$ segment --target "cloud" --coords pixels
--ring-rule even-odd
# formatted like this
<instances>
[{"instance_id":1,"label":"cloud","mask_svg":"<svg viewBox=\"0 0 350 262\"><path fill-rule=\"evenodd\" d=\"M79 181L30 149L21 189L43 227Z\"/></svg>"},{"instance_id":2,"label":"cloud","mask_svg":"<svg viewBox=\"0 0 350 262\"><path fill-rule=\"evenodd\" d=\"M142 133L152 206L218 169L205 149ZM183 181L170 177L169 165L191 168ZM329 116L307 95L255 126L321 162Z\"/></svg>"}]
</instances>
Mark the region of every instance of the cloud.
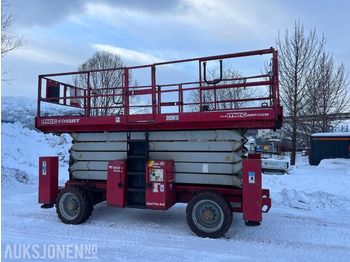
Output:
<instances>
[{"instance_id":1,"label":"cloud","mask_svg":"<svg viewBox=\"0 0 350 262\"><path fill-rule=\"evenodd\" d=\"M259 1L247 2L237 2L232 5L232 1L222 0L174 0L170 1L158 0L147 1L141 0L130 0L126 1L108 0L95 1L91 0L50 1L44 0L17 0L11 2L10 6L17 24L23 28L36 26L50 28L54 26L59 27L63 25L72 24L84 26L85 34L93 34L100 35L102 31L109 27L124 36L128 36L131 41L122 43L123 39L101 43L116 46L121 46L137 50L162 49L161 43L166 50L170 48L185 51L191 49L199 52L193 55L201 55L200 50L215 49L221 49L224 44L232 50L238 45L253 43L257 46L267 38L271 38L273 43L276 35L276 24L280 24L284 12L280 9L278 13L271 6ZM95 27L95 23L99 23L100 28ZM90 43L97 42L89 39ZM109 37L105 34L104 38Z\"/></svg>"},{"instance_id":2,"label":"cloud","mask_svg":"<svg viewBox=\"0 0 350 262\"><path fill-rule=\"evenodd\" d=\"M232 45L247 42L256 42L263 38L265 39L270 36L275 36L276 32L275 26L281 23L285 10L279 8L279 12L263 1L235 1L235 2L224 0L218 0L214 1L208 0L184 0L182 8L183 12L179 13L176 18L180 22L186 24L201 37L208 39L210 42L231 41Z\"/></svg>"},{"instance_id":3,"label":"cloud","mask_svg":"<svg viewBox=\"0 0 350 262\"><path fill-rule=\"evenodd\" d=\"M130 0L126 1L110 0L101 0L97 1L91 0L64 0L60 1L40 0L21 0L9 1L11 0L4 1L2 0L3 3L7 1L9 10L16 20L16 23L21 26L28 27L36 25L47 27L51 27L67 20L82 16L86 14L86 6L92 3L100 5L106 5L108 6L122 9L141 10L155 14L163 12L169 12L178 5L178 0L167 1L161 0L143 1L145 0Z\"/></svg>"},{"instance_id":4,"label":"cloud","mask_svg":"<svg viewBox=\"0 0 350 262\"><path fill-rule=\"evenodd\" d=\"M39 30L23 29L21 32L26 41L26 43L23 48L18 49L8 54L7 56L43 64L47 63L50 64L59 64L77 67L85 57L87 52L91 51L90 47L85 47L79 45L79 41L69 37L70 35L66 32L67 37L60 35L48 29Z\"/></svg>"},{"instance_id":5,"label":"cloud","mask_svg":"<svg viewBox=\"0 0 350 262\"><path fill-rule=\"evenodd\" d=\"M19 49L12 53L12 57L21 59L38 63L52 63L68 65L73 66L77 66L80 62L80 60L72 58L71 56L62 54L54 51L55 50L51 51L34 48L29 48L31 49Z\"/></svg>"},{"instance_id":6,"label":"cloud","mask_svg":"<svg viewBox=\"0 0 350 262\"><path fill-rule=\"evenodd\" d=\"M259 46L269 41L268 47L274 44L278 29L283 32L285 28L292 25L294 20L301 16L310 17L315 21L314 16L319 12L310 12L311 8L320 9L322 5L316 6L311 2L306 4L306 8L301 9L299 4L285 3L277 0L265 1L254 0L250 1L210 0L173 0L169 1L159 0L129 0L125 1L119 0L66 0L60 1L38 0L7 0L11 12L20 27L31 27L36 26L49 28L68 21L90 24L95 18L106 25L127 30L133 38L139 37L149 45L147 49L157 41L169 46L176 43L176 49L207 49L215 43L220 46L224 45L233 47L243 45ZM138 48L134 42L132 48ZM327 11L333 7L328 5ZM252 47L247 46L247 50ZM195 48L191 47L196 44Z\"/></svg>"},{"instance_id":7,"label":"cloud","mask_svg":"<svg viewBox=\"0 0 350 262\"><path fill-rule=\"evenodd\" d=\"M159 58L153 55L136 51L119 47L111 46L112 45L98 44L93 44L92 47L96 50L101 51L105 51L118 55L122 58L123 61L131 63L131 65L151 64L154 63L162 62L162 59Z\"/></svg>"},{"instance_id":8,"label":"cloud","mask_svg":"<svg viewBox=\"0 0 350 262\"><path fill-rule=\"evenodd\" d=\"M60 1L36 0L17 0L15 1L7 1L9 11L13 16L15 20L17 25L24 27L28 27L38 25L45 27L49 27L60 23L74 14L84 13L85 6L85 2L80 0Z\"/></svg>"},{"instance_id":9,"label":"cloud","mask_svg":"<svg viewBox=\"0 0 350 262\"><path fill-rule=\"evenodd\" d=\"M176 46L177 50L186 50L190 49L200 51L201 49L205 50L209 48L214 49L219 48L223 45L230 45L231 51L237 46L244 44L253 44L259 46L258 42L264 42L267 38L271 38L272 45L277 32L276 27L283 18L283 9L276 14L275 10L266 4L255 1L253 4L237 2L233 5L231 1L219 0L214 1L210 0L182 0L176 2L176 4L160 12L151 11L147 9L114 5L101 4L101 2L90 2L86 7L86 15L90 17L125 33L135 40L127 45L132 45L136 49L142 49L141 44L145 48L150 49L161 42L165 46Z\"/></svg>"},{"instance_id":10,"label":"cloud","mask_svg":"<svg viewBox=\"0 0 350 262\"><path fill-rule=\"evenodd\" d=\"M104 3L110 5L111 7L115 7L124 9L141 10L146 12L155 14L172 12L181 2L181 0L172 0L168 1L160 0L150 0L152 1L138 0L119 1L113 0L102 0L101 3ZM90 1L93 2L97 2L95 1Z\"/></svg>"}]
</instances>

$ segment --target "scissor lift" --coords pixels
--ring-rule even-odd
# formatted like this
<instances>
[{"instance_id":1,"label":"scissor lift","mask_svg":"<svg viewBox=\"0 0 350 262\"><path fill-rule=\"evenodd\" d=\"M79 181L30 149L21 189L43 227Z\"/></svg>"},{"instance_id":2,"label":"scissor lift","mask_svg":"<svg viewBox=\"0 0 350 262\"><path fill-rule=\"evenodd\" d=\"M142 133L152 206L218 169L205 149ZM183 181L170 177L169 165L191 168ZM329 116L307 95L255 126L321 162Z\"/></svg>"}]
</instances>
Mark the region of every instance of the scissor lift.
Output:
<instances>
[{"instance_id":1,"label":"scissor lift","mask_svg":"<svg viewBox=\"0 0 350 262\"><path fill-rule=\"evenodd\" d=\"M56 164L57 158L40 158L39 187L39 202L48 208L56 204L58 215L64 223L77 224L84 222L90 215L95 204L105 200L113 206L161 209L162 203L148 203L147 199L165 199L160 194L164 188L172 201L165 209L177 202L189 203L187 210L187 221L192 230L199 236L220 237L230 228L233 212L242 212L247 225L261 224L262 212L267 212L271 205L269 191L261 188L261 164L259 155L250 155L247 159L244 134L247 129L278 129L282 126L283 114L279 99L277 50L270 49L158 63L141 66L41 75L39 77L36 128L47 133L70 133L73 138L70 165L70 179L63 188L58 188ZM224 70L229 60L268 56L270 66L262 74L236 77L228 76ZM178 83L165 83L162 74L165 68L171 71L177 65L187 70L188 64L195 65L198 74L195 81L185 81ZM118 76L119 82L113 86L96 84L96 77L102 74ZM132 76L139 71L148 76L148 83L140 85L132 81ZM58 113L53 115L45 112L46 104L54 105ZM218 64L215 77L207 72L210 64ZM237 91L247 95L224 95Z\"/></svg>"}]
</instances>

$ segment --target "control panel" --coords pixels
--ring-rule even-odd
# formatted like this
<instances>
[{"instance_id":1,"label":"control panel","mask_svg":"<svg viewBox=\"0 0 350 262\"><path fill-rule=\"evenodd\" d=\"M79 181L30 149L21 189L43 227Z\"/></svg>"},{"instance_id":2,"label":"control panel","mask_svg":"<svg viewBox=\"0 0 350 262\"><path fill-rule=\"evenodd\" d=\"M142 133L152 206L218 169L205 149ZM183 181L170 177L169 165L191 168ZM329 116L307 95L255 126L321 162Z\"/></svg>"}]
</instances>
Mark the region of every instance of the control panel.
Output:
<instances>
[{"instance_id":1,"label":"control panel","mask_svg":"<svg viewBox=\"0 0 350 262\"><path fill-rule=\"evenodd\" d=\"M160 168L151 168L149 176L149 181L152 182L163 182L164 180L163 181L164 170Z\"/></svg>"},{"instance_id":2,"label":"control panel","mask_svg":"<svg viewBox=\"0 0 350 262\"><path fill-rule=\"evenodd\" d=\"M146 207L150 209L156 209L165 210L169 208L175 204L174 181L174 160L152 160L147 162L146 169Z\"/></svg>"}]
</instances>

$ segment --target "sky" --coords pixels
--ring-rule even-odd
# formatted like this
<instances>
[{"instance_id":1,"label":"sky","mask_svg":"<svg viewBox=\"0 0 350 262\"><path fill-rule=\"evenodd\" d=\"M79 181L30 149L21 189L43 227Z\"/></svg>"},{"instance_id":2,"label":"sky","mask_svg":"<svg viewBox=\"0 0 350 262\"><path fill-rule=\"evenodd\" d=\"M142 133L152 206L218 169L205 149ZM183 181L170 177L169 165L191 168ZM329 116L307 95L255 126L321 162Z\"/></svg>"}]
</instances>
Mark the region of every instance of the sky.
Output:
<instances>
[{"instance_id":1,"label":"sky","mask_svg":"<svg viewBox=\"0 0 350 262\"><path fill-rule=\"evenodd\" d=\"M346 0L303 0L288 1L266 0L237 1L233 0L152 0L148 1L138 0L63 0L59 1L37 0L8 0L9 7L7 11L11 13L14 20L13 29L27 41L25 46L4 56L1 62L3 78L11 81L1 82L1 96L16 96L37 97L37 75L43 74L74 71L97 51L108 51L119 55L126 65L130 66L197 57L239 52L274 47L279 33L283 37L286 30L292 31L295 21L300 21L304 26L306 34L315 28L320 38L323 33L327 40L326 49L331 52L337 65L343 63L349 73L350 67L350 17L347 13L350 9L350 2Z\"/></svg>"}]
</instances>

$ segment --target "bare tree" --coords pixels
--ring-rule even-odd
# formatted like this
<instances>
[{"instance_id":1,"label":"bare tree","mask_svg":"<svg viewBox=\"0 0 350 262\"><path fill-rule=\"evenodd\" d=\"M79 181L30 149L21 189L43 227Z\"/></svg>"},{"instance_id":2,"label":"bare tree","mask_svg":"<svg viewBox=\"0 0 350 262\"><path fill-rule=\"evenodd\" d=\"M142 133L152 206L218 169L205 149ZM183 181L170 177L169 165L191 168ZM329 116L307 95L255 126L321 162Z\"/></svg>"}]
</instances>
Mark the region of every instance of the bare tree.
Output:
<instances>
[{"instance_id":1,"label":"bare tree","mask_svg":"<svg viewBox=\"0 0 350 262\"><path fill-rule=\"evenodd\" d=\"M229 109L240 108L249 102L234 101L248 98L252 96L254 90L244 87L228 88L216 89L214 85L212 89L202 91L202 101L204 105L208 106L208 110ZM223 70L222 74L225 84L235 84L244 83L244 78L240 72L234 69L230 68L229 69ZM189 102L199 104L200 100L200 94L199 90L195 90L190 94L189 98ZM214 79L218 78L217 74L219 70L214 69L210 70L209 69L207 74L209 79ZM199 111L198 105L191 107L191 111ZM214 103L216 98L217 103ZM205 87L209 85L204 84Z\"/></svg>"},{"instance_id":2,"label":"bare tree","mask_svg":"<svg viewBox=\"0 0 350 262\"><path fill-rule=\"evenodd\" d=\"M15 50L21 47L25 44L25 40L20 36L18 34L14 29L13 31L13 26L14 20L11 14L8 13L8 5L6 1L2 1L1 20L1 55L2 57L7 53Z\"/></svg>"},{"instance_id":3,"label":"bare tree","mask_svg":"<svg viewBox=\"0 0 350 262\"><path fill-rule=\"evenodd\" d=\"M310 80L309 76L314 73L317 66L317 62L323 50L325 42L324 38L320 39L317 37L315 28L306 37L303 26L299 21L295 23L293 32L291 35L287 29L283 40L279 34L276 42L280 57L279 58L279 76L280 82L281 98L286 114L289 116L286 120L287 132L291 138L292 145L291 160L291 165L295 165L297 144L297 131L300 126L301 121L300 120L309 102L308 97L308 81Z\"/></svg>"},{"instance_id":4,"label":"bare tree","mask_svg":"<svg viewBox=\"0 0 350 262\"><path fill-rule=\"evenodd\" d=\"M333 56L325 52L323 52L318 62L317 67L313 74L310 76L308 97L310 102L306 109L305 115L309 115L304 124L309 127L310 132L307 133L307 135L317 132L328 132L331 126L337 126L341 121L341 113L347 112L349 110L350 98L349 93L350 95L348 76L345 71L345 68L343 64L337 67L334 64Z\"/></svg>"},{"instance_id":5,"label":"bare tree","mask_svg":"<svg viewBox=\"0 0 350 262\"><path fill-rule=\"evenodd\" d=\"M13 51L25 45L26 41L14 30L13 31L13 26L14 20L11 14L8 13L8 6L7 2L2 0L1 5L2 3L1 10L1 58L3 59L5 55L9 52ZM3 77L9 72L3 68L2 71L2 76L1 81L4 82L10 82L11 80L12 79L7 79Z\"/></svg>"},{"instance_id":6,"label":"bare tree","mask_svg":"<svg viewBox=\"0 0 350 262\"><path fill-rule=\"evenodd\" d=\"M92 115L104 115L117 114L121 113L122 96L120 95L125 82L123 69L124 65L121 59L118 55L103 51L96 52L90 59L78 67L78 71L83 71L98 70L88 73L90 74L81 74L74 78L74 85L85 89L89 86L91 89L91 93L92 97L90 101L92 109L90 113ZM129 83L131 79L131 76L129 76ZM107 69L116 69L114 70L105 70Z\"/></svg>"}]
</instances>

